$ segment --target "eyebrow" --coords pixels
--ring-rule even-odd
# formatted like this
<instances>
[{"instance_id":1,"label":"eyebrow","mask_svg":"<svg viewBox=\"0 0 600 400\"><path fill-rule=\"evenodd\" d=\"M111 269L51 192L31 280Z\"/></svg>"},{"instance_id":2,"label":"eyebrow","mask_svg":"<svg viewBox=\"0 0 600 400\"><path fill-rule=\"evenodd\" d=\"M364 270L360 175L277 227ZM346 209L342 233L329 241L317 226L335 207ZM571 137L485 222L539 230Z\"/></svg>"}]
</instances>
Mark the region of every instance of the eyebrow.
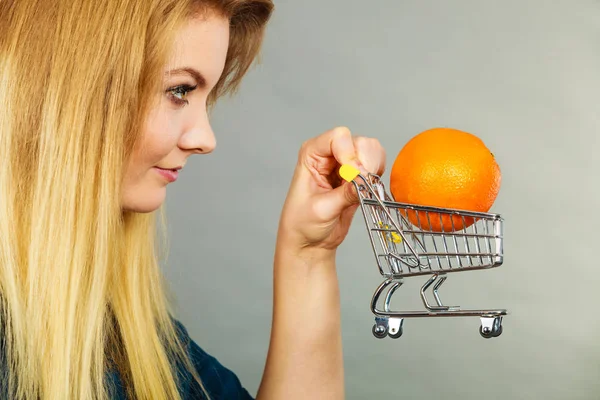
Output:
<instances>
[{"instance_id":1,"label":"eyebrow","mask_svg":"<svg viewBox=\"0 0 600 400\"><path fill-rule=\"evenodd\" d=\"M202 88L206 87L207 82L203 75L197 70L193 68L189 67L183 67L167 71L164 75L169 76L188 75L195 79L198 85Z\"/></svg>"}]
</instances>

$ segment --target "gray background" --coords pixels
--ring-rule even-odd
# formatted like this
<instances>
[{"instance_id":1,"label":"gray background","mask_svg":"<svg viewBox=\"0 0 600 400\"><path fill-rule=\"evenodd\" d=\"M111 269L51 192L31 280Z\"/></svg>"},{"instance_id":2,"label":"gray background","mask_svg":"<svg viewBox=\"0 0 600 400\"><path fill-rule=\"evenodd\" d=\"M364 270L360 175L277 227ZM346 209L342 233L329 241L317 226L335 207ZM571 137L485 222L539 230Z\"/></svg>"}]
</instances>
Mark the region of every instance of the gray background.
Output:
<instances>
[{"instance_id":1,"label":"gray background","mask_svg":"<svg viewBox=\"0 0 600 400\"><path fill-rule=\"evenodd\" d=\"M492 210L505 217L505 263L499 269L452 275L442 290L446 302L467 307L498 307L510 309L501 338L484 341L478 334L479 318L407 319L403 338L378 340L371 335L373 318L368 305L380 279L360 213L338 254L348 399L600 399L600 320L598 313L600 266L597 259L600 192L598 150L600 74L600 3L596 1L437 1L279 0L267 35L261 64L249 74L238 96L220 103L212 120L219 144L213 155L191 159L179 182L169 188L167 207L172 244L169 264L164 268L179 302L179 316L197 342L238 374L244 385L254 394L259 384L268 346L271 312L272 258L278 219L301 142L336 125L347 125L356 134L377 137L388 151L388 172L400 147L412 136L433 126L450 126L478 134L495 154L503 173L502 189ZM425 280L417 277L404 286L398 301L407 308L419 307L418 288Z\"/></svg>"}]
</instances>

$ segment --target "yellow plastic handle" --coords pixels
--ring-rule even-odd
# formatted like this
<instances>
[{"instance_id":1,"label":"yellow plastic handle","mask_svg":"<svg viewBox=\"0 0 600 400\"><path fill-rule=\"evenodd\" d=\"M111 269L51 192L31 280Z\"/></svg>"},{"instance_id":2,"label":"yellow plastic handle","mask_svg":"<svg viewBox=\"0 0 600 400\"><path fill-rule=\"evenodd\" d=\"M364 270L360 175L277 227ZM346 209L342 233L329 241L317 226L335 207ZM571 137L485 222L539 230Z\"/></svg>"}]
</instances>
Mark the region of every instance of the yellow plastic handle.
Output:
<instances>
[{"instance_id":1,"label":"yellow plastic handle","mask_svg":"<svg viewBox=\"0 0 600 400\"><path fill-rule=\"evenodd\" d=\"M339 172L341 177L348 182L350 182L354 180L360 173L360 171L356 168L352 166L347 164L343 164L340 168Z\"/></svg>"}]
</instances>

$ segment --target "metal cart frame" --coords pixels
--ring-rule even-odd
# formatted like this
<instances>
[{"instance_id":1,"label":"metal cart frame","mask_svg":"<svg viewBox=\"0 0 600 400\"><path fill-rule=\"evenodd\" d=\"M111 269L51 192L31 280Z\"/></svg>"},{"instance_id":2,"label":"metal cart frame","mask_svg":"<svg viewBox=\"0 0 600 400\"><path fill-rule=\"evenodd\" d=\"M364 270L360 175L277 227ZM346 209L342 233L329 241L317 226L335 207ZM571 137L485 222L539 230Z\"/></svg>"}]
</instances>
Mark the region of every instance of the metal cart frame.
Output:
<instances>
[{"instance_id":1,"label":"metal cart frame","mask_svg":"<svg viewBox=\"0 0 600 400\"><path fill-rule=\"evenodd\" d=\"M481 324L478 330L483 338L499 337L502 332L502 319L507 313L506 309L464 310L457 306L447 306L442 303L438 291L450 273L489 269L499 267L503 262L503 218L498 214L473 212L454 209L421 206L396 202L388 195L379 176L372 174L367 175L357 174L352 181L360 198L360 205L378 267L384 280L376 289L371 302L371 310L375 316L375 323L371 331L376 338L399 338L403 333L404 318L480 316ZM419 311L400 311L391 309L390 303L394 294L407 277L431 275L421 288L420 294L425 310ZM435 305L428 301L426 291L432 288ZM451 223L452 229L444 230L442 222Z\"/></svg>"}]
</instances>

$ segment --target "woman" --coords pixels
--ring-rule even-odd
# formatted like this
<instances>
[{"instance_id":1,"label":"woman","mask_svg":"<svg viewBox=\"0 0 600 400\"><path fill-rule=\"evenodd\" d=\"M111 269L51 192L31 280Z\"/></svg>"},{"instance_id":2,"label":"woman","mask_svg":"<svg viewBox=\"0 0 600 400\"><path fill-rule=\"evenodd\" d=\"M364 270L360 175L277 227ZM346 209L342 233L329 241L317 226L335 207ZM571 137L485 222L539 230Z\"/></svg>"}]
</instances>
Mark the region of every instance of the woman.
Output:
<instances>
[{"instance_id":1,"label":"woman","mask_svg":"<svg viewBox=\"0 0 600 400\"><path fill-rule=\"evenodd\" d=\"M170 310L156 256L155 211L160 209L168 184L173 182L190 155L211 153L216 144L206 111L222 95L233 92L258 53L265 27L273 8L270 0L0 0L0 217L1 381L2 398L19 399L228 399L251 398L235 375L192 341ZM358 201L351 184L342 184L336 169L344 162L381 175L385 164L385 155L377 140L353 137L347 128L335 128L303 143L281 218L274 259L274 302L272 336L263 378L256 397L260 399L336 399L344 396L338 285L335 268L335 251L346 235Z\"/></svg>"}]
</instances>

